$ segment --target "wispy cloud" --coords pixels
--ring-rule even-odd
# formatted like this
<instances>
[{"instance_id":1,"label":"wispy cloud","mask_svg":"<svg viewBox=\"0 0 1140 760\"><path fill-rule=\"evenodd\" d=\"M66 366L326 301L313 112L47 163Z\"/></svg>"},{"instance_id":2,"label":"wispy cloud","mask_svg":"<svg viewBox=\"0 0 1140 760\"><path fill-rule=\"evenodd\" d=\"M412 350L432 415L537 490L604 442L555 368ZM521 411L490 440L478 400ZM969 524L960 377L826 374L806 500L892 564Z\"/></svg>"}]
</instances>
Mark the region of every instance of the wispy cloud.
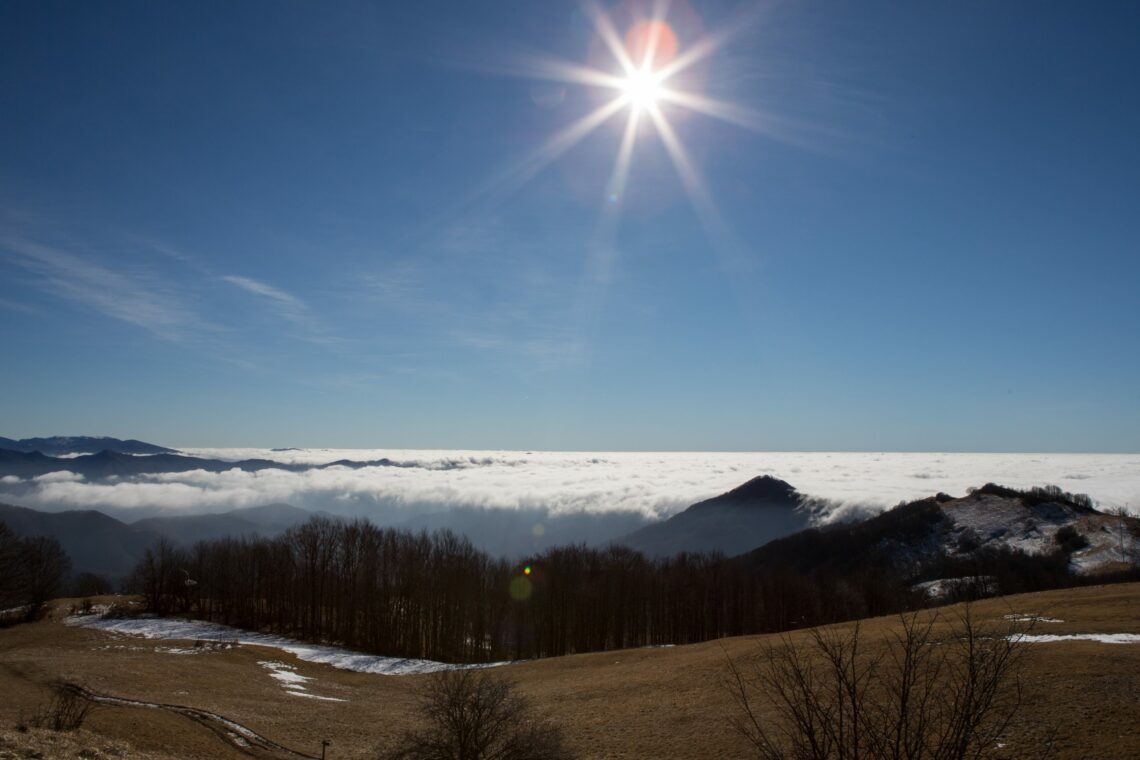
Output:
<instances>
[{"instance_id":1,"label":"wispy cloud","mask_svg":"<svg viewBox=\"0 0 1140 760\"><path fill-rule=\"evenodd\" d=\"M18 237L9 236L0 239L0 248L18 266L36 275L35 284L60 299L89 308L112 318L140 327L165 340L181 340L205 326L202 320L186 306L170 286L152 275L117 271L58 247L39 243Z\"/></svg>"},{"instance_id":2,"label":"wispy cloud","mask_svg":"<svg viewBox=\"0 0 1140 760\"><path fill-rule=\"evenodd\" d=\"M297 319L308 311L307 307L296 297L279 289L257 280L250 278L238 276L223 276L223 280L254 294L270 299L281 312L283 316L287 316L291 319Z\"/></svg>"},{"instance_id":3,"label":"wispy cloud","mask_svg":"<svg viewBox=\"0 0 1140 760\"><path fill-rule=\"evenodd\" d=\"M224 281L258 297L267 305L277 317L292 324L302 331L294 337L331 348L343 346L346 341L342 338L332 335L328 328L306 303L293 294L259 280L243 276L228 275L220 277Z\"/></svg>"}]
</instances>

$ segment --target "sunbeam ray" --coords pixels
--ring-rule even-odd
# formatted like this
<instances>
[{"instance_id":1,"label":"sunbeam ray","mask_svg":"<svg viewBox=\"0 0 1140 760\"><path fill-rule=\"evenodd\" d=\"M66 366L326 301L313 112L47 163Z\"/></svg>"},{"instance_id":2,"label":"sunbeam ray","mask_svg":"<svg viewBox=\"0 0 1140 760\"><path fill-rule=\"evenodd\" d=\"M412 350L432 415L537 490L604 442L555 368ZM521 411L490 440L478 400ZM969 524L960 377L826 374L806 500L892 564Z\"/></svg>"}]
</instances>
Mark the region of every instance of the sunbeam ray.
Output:
<instances>
[{"instance_id":1,"label":"sunbeam ray","mask_svg":"<svg viewBox=\"0 0 1140 760\"><path fill-rule=\"evenodd\" d=\"M627 76L635 72L636 68L631 59L620 36L614 27L610 18L596 2L589 2L584 6L602 40L622 69L623 73Z\"/></svg>"},{"instance_id":2,"label":"sunbeam ray","mask_svg":"<svg viewBox=\"0 0 1140 760\"><path fill-rule=\"evenodd\" d=\"M752 109L732 103L689 92L662 88L659 99L744 128L763 133L771 130L776 120Z\"/></svg>"},{"instance_id":3,"label":"sunbeam ray","mask_svg":"<svg viewBox=\"0 0 1140 760\"><path fill-rule=\"evenodd\" d=\"M632 158L632 153L640 120L641 109L631 109L624 132L610 181L607 186L606 203L615 205L620 202L624 195L625 186Z\"/></svg>"},{"instance_id":4,"label":"sunbeam ray","mask_svg":"<svg viewBox=\"0 0 1140 760\"><path fill-rule=\"evenodd\" d=\"M692 163L683 145L670 124L658 107L654 105L647 108L648 112L696 212L709 237L717 244L713 246L723 255L722 246L731 249L736 248L732 243L733 237L709 194L699 173Z\"/></svg>"},{"instance_id":5,"label":"sunbeam ray","mask_svg":"<svg viewBox=\"0 0 1140 760\"><path fill-rule=\"evenodd\" d=\"M611 118L626 105L627 99L619 96L596 109L553 136L528 156L487 183L473 194L477 198L499 192L509 192L517 188L535 176L543 169L577 144L589 134Z\"/></svg>"}]
</instances>

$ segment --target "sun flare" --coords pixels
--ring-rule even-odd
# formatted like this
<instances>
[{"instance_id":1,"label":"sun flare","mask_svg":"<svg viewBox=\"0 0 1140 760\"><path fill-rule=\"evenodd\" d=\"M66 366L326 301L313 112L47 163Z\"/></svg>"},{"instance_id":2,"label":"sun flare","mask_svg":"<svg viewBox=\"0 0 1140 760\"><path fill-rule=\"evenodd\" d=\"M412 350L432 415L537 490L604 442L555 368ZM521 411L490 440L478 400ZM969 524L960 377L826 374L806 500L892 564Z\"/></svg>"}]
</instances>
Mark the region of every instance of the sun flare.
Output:
<instances>
[{"instance_id":1,"label":"sun flare","mask_svg":"<svg viewBox=\"0 0 1140 760\"><path fill-rule=\"evenodd\" d=\"M686 192L706 227L720 234L724 226L701 177L671 120L685 112L692 112L763 133L769 129L769 120L762 114L738 104L720 100L700 92L703 79L697 67L751 23L746 17L718 34L706 35L686 0L624 0L610 12L603 9L596 0L583 0L583 8L592 25L594 34L608 60L584 64L546 56L523 58L523 75L557 83L574 84L613 95L560 130L505 175L502 181L517 185L523 183L582 141L585 137L621 113L626 113L614 165L604 192L604 208L610 213L621 208L639 136L654 132L670 158ZM676 21L665 18L668 10Z\"/></svg>"},{"instance_id":2,"label":"sun flare","mask_svg":"<svg viewBox=\"0 0 1140 760\"><path fill-rule=\"evenodd\" d=\"M663 93L662 81L659 75L647 70L639 70L631 73L623 80L621 89L632 108L642 110L655 106L659 101Z\"/></svg>"}]
</instances>

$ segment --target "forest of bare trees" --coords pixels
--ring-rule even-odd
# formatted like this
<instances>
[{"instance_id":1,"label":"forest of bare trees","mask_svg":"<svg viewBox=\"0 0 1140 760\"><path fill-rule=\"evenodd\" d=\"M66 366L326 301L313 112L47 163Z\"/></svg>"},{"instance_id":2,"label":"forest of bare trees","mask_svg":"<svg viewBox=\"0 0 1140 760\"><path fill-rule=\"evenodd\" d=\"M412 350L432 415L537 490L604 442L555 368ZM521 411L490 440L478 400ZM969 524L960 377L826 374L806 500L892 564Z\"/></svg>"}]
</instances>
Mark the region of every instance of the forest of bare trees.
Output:
<instances>
[{"instance_id":1,"label":"forest of bare trees","mask_svg":"<svg viewBox=\"0 0 1140 760\"><path fill-rule=\"evenodd\" d=\"M906 607L913 601L903 585L894 598L879 577L834 579L775 573L760 576L721 555L687 554L653 561L628 548L557 547L517 563L491 557L447 530L431 534L379 528L364 520L344 521L315 518L276 538L242 538L202 542L185 551L164 540L147 553L136 569L130 584L154 611L184 613L243 628L272 631L388 655L465 662L542 657L637 646L686 643L885 613Z\"/></svg>"}]
</instances>

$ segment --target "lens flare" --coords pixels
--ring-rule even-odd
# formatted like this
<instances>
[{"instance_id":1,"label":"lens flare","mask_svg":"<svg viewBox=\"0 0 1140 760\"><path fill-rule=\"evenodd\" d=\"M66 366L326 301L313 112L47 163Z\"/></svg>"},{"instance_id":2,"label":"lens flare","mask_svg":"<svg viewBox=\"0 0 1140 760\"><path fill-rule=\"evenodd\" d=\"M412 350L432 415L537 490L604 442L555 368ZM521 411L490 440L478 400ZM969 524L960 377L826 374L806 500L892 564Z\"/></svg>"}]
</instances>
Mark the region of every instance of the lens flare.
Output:
<instances>
[{"instance_id":1,"label":"lens flare","mask_svg":"<svg viewBox=\"0 0 1140 760\"><path fill-rule=\"evenodd\" d=\"M647 64L658 69L673 60L677 53L678 41L675 33L670 25L663 20L654 18L640 20L632 25L626 34L624 40L627 53L632 61L644 68Z\"/></svg>"}]
</instances>

